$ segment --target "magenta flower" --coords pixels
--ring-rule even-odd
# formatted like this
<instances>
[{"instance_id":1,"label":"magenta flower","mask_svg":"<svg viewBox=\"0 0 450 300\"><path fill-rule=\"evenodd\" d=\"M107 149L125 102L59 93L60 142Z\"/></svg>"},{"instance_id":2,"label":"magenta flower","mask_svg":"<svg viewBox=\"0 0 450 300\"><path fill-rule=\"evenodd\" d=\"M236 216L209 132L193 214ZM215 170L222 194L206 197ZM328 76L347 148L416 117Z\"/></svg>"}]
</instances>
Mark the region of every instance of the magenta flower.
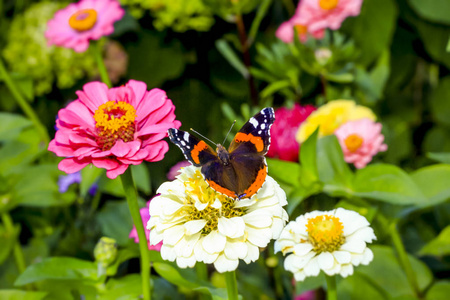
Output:
<instances>
[{"instance_id":1,"label":"magenta flower","mask_svg":"<svg viewBox=\"0 0 450 300\"><path fill-rule=\"evenodd\" d=\"M148 248L149 250L153 250L160 251L162 244L162 242L159 243L155 245L151 245L149 239L150 234L150 230L146 229L147 225L148 222L150 218L149 211L149 205L151 200L150 199L147 203L146 207L140 209L140 213L144 227L148 244ZM139 243L139 239L136 228L134 225L129 235L129 238L134 238L135 243Z\"/></svg>"},{"instance_id":2,"label":"magenta flower","mask_svg":"<svg viewBox=\"0 0 450 300\"><path fill-rule=\"evenodd\" d=\"M303 43L307 40L308 34L317 39L323 38L324 30L328 28L335 30L339 29L342 23L347 17L359 15L363 0L301 0L297 8L295 15L288 21L283 23L276 32L276 36L285 42L292 42L294 35L294 27L296 28L300 39Z\"/></svg>"},{"instance_id":3,"label":"magenta flower","mask_svg":"<svg viewBox=\"0 0 450 300\"><path fill-rule=\"evenodd\" d=\"M167 134L168 128L179 128L182 124L175 119L175 107L164 91L157 89L147 90L146 84L140 81L130 80L126 85L109 89L104 83L94 82L85 84L82 91L76 92L79 98L60 110L56 121L57 131L54 138L50 143L48 149L57 155L66 158L59 163L59 169L67 173L75 173L91 163L98 168L105 168L107 176L112 179L125 172L130 164L137 165L145 161L153 162L161 160L168 149L168 143L162 140Z\"/></svg>"},{"instance_id":4,"label":"magenta flower","mask_svg":"<svg viewBox=\"0 0 450 300\"><path fill-rule=\"evenodd\" d=\"M316 298L316 292L314 290L310 290L310 291L303 292L303 293L294 297L294 300L315 300Z\"/></svg>"},{"instance_id":5,"label":"magenta flower","mask_svg":"<svg viewBox=\"0 0 450 300\"><path fill-rule=\"evenodd\" d=\"M189 161L185 160L177 163L173 166L170 169L166 176L168 180L172 181L176 179L176 176L180 174L181 168L191 165L191 164Z\"/></svg>"},{"instance_id":6,"label":"magenta flower","mask_svg":"<svg viewBox=\"0 0 450 300\"><path fill-rule=\"evenodd\" d=\"M384 137L381 133L382 125L366 118L355 121L349 121L340 126L334 133L338 139L344 154L345 161L348 163L353 163L357 169L364 168L378 152L387 150L387 145L383 143Z\"/></svg>"},{"instance_id":7,"label":"magenta flower","mask_svg":"<svg viewBox=\"0 0 450 300\"><path fill-rule=\"evenodd\" d=\"M53 19L48 22L45 34L49 45L55 45L68 48L72 48L78 52L83 52L87 50L90 40L97 40L104 36L111 34L114 30L114 23L122 18L125 12L120 6L119 2L115 0L82 0L78 2L70 4L65 8L56 12Z\"/></svg>"},{"instance_id":8,"label":"magenta flower","mask_svg":"<svg viewBox=\"0 0 450 300\"><path fill-rule=\"evenodd\" d=\"M311 105L301 106L296 103L292 109L290 109L283 107L275 110L275 121L271 128L271 144L267 156L270 157L277 157L282 160L298 162L299 149L299 145L295 138L297 132L300 125L316 108Z\"/></svg>"}]
</instances>

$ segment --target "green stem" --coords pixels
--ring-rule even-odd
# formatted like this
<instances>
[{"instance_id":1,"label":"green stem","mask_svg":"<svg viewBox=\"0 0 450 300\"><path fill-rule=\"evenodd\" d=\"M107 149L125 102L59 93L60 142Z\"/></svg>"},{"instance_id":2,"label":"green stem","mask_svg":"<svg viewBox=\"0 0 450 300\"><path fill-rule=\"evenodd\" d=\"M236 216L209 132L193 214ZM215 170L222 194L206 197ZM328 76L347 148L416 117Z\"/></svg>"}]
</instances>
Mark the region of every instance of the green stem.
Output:
<instances>
[{"instance_id":1,"label":"green stem","mask_svg":"<svg viewBox=\"0 0 450 300\"><path fill-rule=\"evenodd\" d=\"M208 281L208 277L207 268L205 264L201 262L197 262L196 265L196 269L198 278L201 280Z\"/></svg>"},{"instance_id":2,"label":"green stem","mask_svg":"<svg viewBox=\"0 0 450 300\"><path fill-rule=\"evenodd\" d=\"M37 115L28 102L24 98L16 85L7 71L4 64L0 58L0 78L3 79L7 87L10 91L14 98L25 114L32 122L36 128L40 136L42 141L46 144L48 144L50 140L49 136L47 131L39 119Z\"/></svg>"},{"instance_id":3,"label":"green stem","mask_svg":"<svg viewBox=\"0 0 450 300\"><path fill-rule=\"evenodd\" d=\"M104 62L102 54L102 49L99 42L97 40L96 42L92 42L92 47L94 51L95 58L102 82L104 82L109 88L113 87L111 82L105 65Z\"/></svg>"},{"instance_id":4,"label":"green stem","mask_svg":"<svg viewBox=\"0 0 450 300\"><path fill-rule=\"evenodd\" d=\"M226 281L228 295L228 299L231 300L237 300L238 298L238 290L237 286L236 275L235 271L230 271L232 272L228 272L224 273Z\"/></svg>"},{"instance_id":5,"label":"green stem","mask_svg":"<svg viewBox=\"0 0 450 300\"><path fill-rule=\"evenodd\" d=\"M326 275L327 289L327 300L337 300L337 296L336 281L336 276L330 276Z\"/></svg>"},{"instance_id":6,"label":"green stem","mask_svg":"<svg viewBox=\"0 0 450 300\"><path fill-rule=\"evenodd\" d=\"M151 294L150 269L151 268L147 240L143 224L141 217L137 200L137 193L130 168L128 168L121 176L122 183L127 200L128 206L135 226L137 230L139 241L139 246L141 257L141 272L143 292L144 300L151 300Z\"/></svg>"},{"instance_id":7,"label":"green stem","mask_svg":"<svg viewBox=\"0 0 450 300\"><path fill-rule=\"evenodd\" d=\"M24 272L26 268L26 265L24 256L20 243L16 240L14 244L13 250L13 254L17 268L20 274ZM11 216L6 212L1 214L2 221L8 234L11 235L16 235L15 230L13 222Z\"/></svg>"},{"instance_id":8,"label":"green stem","mask_svg":"<svg viewBox=\"0 0 450 300\"><path fill-rule=\"evenodd\" d=\"M407 253L402 242L400 235L397 229L397 223L393 222L390 227L389 231L395 248L398 254L401 265L413 290L419 299L421 297L421 293L418 286L417 279L413 270L410 262L408 258Z\"/></svg>"}]
</instances>

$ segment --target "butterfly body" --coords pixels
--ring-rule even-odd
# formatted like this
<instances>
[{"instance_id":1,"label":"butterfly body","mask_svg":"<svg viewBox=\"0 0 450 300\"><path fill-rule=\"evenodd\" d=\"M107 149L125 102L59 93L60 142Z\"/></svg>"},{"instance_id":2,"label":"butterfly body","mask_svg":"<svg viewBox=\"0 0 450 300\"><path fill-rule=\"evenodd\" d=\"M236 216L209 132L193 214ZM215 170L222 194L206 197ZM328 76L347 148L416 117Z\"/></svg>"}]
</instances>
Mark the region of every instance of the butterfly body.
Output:
<instances>
[{"instance_id":1,"label":"butterfly body","mask_svg":"<svg viewBox=\"0 0 450 300\"><path fill-rule=\"evenodd\" d=\"M267 166L264 155L267 153L270 143L270 128L275 119L273 108L264 108L247 122L234 137L228 149L217 143L216 152L207 144L186 132L172 128L168 130L170 140L180 148L187 159L194 165L201 168L201 171L208 185L215 190L230 197L239 199L250 198L261 188L265 181L267 174Z\"/></svg>"}]
</instances>

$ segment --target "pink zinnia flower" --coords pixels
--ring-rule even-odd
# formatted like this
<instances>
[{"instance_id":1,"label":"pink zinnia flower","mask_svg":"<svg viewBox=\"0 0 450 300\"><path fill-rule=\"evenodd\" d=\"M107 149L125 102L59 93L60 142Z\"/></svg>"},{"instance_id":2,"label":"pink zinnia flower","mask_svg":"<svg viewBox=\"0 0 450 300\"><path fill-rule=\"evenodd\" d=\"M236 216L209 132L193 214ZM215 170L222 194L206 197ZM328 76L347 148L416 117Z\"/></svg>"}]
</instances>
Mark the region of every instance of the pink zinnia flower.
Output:
<instances>
[{"instance_id":1,"label":"pink zinnia flower","mask_svg":"<svg viewBox=\"0 0 450 300\"><path fill-rule=\"evenodd\" d=\"M83 52L87 50L90 40L97 40L104 36L111 34L114 30L114 23L122 18L125 12L120 6L119 2L115 0L83 0L69 5L65 8L56 12L53 19L48 22L45 36L48 41L48 45L55 45L73 49L78 52Z\"/></svg>"},{"instance_id":2,"label":"pink zinnia flower","mask_svg":"<svg viewBox=\"0 0 450 300\"><path fill-rule=\"evenodd\" d=\"M295 102L293 109L289 109L284 107L275 110L275 121L271 128L271 144L267 156L270 157L277 157L282 160L291 161L298 161L299 145L295 138L295 136L301 124L312 112L316 110L314 106L310 105L302 106Z\"/></svg>"},{"instance_id":3,"label":"pink zinnia flower","mask_svg":"<svg viewBox=\"0 0 450 300\"><path fill-rule=\"evenodd\" d=\"M382 125L366 118L355 121L349 121L340 126L334 133L338 139L344 154L345 161L348 163L353 163L357 169L364 168L378 152L387 150L387 145L383 143L384 137L381 133Z\"/></svg>"},{"instance_id":4,"label":"pink zinnia flower","mask_svg":"<svg viewBox=\"0 0 450 300\"><path fill-rule=\"evenodd\" d=\"M155 245L151 245L150 242L149 238L150 234L150 230L146 229L147 228L147 224L150 219L149 210L149 205L151 200L150 199L147 203L146 207L140 209L140 213L144 227L148 244L148 248L149 250L153 250L160 251L162 244L162 242L159 243ZM135 243L139 243L139 239L136 228L134 225L129 235L129 238L134 238Z\"/></svg>"},{"instance_id":5,"label":"pink zinnia flower","mask_svg":"<svg viewBox=\"0 0 450 300\"><path fill-rule=\"evenodd\" d=\"M294 297L294 300L315 300L316 298L316 292L314 290L310 290L310 291L303 292L303 293Z\"/></svg>"},{"instance_id":6,"label":"pink zinnia flower","mask_svg":"<svg viewBox=\"0 0 450 300\"><path fill-rule=\"evenodd\" d=\"M182 124L175 119L174 106L164 91L157 89L147 90L146 84L139 81L131 80L124 86L109 89L104 83L94 82L85 84L82 91L77 91L78 99L70 103L67 107L60 110L56 121L57 131L54 138L50 143L48 149L57 155L66 158L59 163L59 169L67 173L75 173L91 163L98 168L106 168L107 176L112 179L125 172L130 164L138 165L144 161L160 161L168 150L168 143L162 140L167 134L168 128L179 128Z\"/></svg>"},{"instance_id":7,"label":"pink zinnia flower","mask_svg":"<svg viewBox=\"0 0 450 300\"><path fill-rule=\"evenodd\" d=\"M308 37L308 33L317 39L323 38L325 29L328 28L335 30L339 29L343 21L350 16L356 16L360 14L361 5L363 0L301 0L297 8L295 15L288 21L283 23L276 32L276 36L285 42L292 42L294 35L294 27L297 28L300 40L304 43Z\"/></svg>"},{"instance_id":8,"label":"pink zinnia flower","mask_svg":"<svg viewBox=\"0 0 450 300\"><path fill-rule=\"evenodd\" d=\"M185 160L177 163L173 166L172 166L167 174L167 179L171 181L175 180L177 175L179 175L181 170L181 168L191 165L191 164L189 161Z\"/></svg>"}]
</instances>

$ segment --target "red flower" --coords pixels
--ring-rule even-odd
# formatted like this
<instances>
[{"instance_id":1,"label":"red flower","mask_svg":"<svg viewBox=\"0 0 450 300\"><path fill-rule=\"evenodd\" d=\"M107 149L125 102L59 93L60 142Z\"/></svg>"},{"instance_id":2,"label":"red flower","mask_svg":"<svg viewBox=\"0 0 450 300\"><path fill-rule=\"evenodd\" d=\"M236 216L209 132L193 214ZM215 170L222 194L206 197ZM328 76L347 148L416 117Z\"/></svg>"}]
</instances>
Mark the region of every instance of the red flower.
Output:
<instances>
[{"instance_id":1,"label":"red flower","mask_svg":"<svg viewBox=\"0 0 450 300\"><path fill-rule=\"evenodd\" d=\"M290 109L283 107L275 110L275 121L271 128L271 144L267 156L270 157L277 157L282 160L291 161L298 161L299 145L295 138L297 132L300 125L316 108L311 105L301 106L296 103L292 109Z\"/></svg>"}]
</instances>

